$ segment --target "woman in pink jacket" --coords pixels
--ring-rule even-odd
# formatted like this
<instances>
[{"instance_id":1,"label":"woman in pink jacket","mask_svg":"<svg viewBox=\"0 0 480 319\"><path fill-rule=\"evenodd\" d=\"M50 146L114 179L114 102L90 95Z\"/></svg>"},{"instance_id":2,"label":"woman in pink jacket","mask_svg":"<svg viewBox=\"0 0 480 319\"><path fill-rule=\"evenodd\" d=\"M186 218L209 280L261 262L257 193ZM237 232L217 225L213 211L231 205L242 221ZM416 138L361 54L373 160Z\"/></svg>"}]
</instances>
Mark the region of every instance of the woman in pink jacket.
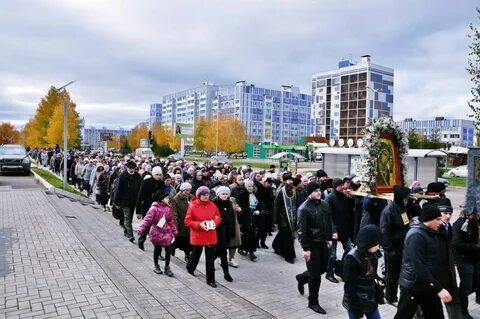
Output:
<instances>
[{"instance_id":1,"label":"woman in pink jacket","mask_svg":"<svg viewBox=\"0 0 480 319\"><path fill-rule=\"evenodd\" d=\"M207 284L214 288L217 287L215 280L215 274L214 263L216 250L217 238L216 228L221 223L221 216L215 204L209 200L209 189L205 186L200 186L196 192L196 197L191 203L187 211L185 218L185 224L190 230L190 243L194 247L186 266L188 272L193 276L198 263L204 247L205 247L206 273Z\"/></svg>"},{"instance_id":2,"label":"woman in pink jacket","mask_svg":"<svg viewBox=\"0 0 480 319\"><path fill-rule=\"evenodd\" d=\"M173 216L172 210L169 203L169 193L166 192L165 188L160 188L153 195L153 203L138 229L137 233L141 236L150 228L149 236L151 241L154 246L154 272L158 274L163 274L158 262L162 248L165 248L165 266L164 271L167 276L172 277L173 273L169 266L171 251L170 247L174 239L175 235L177 235L177 230Z\"/></svg>"}]
</instances>

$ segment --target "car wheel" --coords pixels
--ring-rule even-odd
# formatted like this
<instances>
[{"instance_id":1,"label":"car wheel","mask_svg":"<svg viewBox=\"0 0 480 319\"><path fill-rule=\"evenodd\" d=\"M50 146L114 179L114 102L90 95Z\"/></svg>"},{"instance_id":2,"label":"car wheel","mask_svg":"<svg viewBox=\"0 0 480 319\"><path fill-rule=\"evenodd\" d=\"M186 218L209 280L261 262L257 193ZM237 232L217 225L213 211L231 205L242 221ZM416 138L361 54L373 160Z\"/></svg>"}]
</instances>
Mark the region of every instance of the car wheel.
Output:
<instances>
[{"instance_id":1,"label":"car wheel","mask_svg":"<svg viewBox=\"0 0 480 319\"><path fill-rule=\"evenodd\" d=\"M24 175L26 176L30 176L31 174L30 170L26 171L24 171Z\"/></svg>"},{"instance_id":2,"label":"car wheel","mask_svg":"<svg viewBox=\"0 0 480 319\"><path fill-rule=\"evenodd\" d=\"M455 174L453 172L448 175L451 177L455 177Z\"/></svg>"}]
</instances>

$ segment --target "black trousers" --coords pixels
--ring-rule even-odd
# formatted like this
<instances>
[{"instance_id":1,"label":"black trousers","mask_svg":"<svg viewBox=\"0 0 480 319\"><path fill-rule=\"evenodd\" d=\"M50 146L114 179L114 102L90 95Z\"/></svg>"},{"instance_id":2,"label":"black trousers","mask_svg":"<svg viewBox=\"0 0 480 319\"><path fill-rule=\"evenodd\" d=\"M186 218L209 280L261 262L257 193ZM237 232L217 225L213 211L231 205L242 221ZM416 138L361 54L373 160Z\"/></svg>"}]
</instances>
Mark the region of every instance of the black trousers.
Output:
<instances>
[{"instance_id":1,"label":"black trousers","mask_svg":"<svg viewBox=\"0 0 480 319\"><path fill-rule=\"evenodd\" d=\"M414 317L418 306L420 306L422 310L425 319L444 319L443 309L440 298L434 293L420 292L413 291L402 288L400 292L400 297L398 305L398 309L394 319L410 319Z\"/></svg>"},{"instance_id":2,"label":"black trousers","mask_svg":"<svg viewBox=\"0 0 480 319\"><path fill-rule=\"evenodd\" d=\"M267 235L268 231L266 221L267 216L268 212L264 211L262 211L260 215L255 216L255 225L257 229L257 242L259 239L260 243L265 244L265 242Z\"/></svg>"},{"instance_id":3,"label":"black trousers","mask_svg":"<svg viewBox=\"0 0 480 319\"><path fill-rule=\"evenodd\" d=\"M385 268L386 272L385 285L385 296L386 300L390 303L397 302L398 300L397 294L398 290L398 282L400 274L402 260L401 256L392 256L386 252L385 257Z\"/></svg>"},{"instance_id":4,"label":"black trousers","mask_svg":"<svg viewBox=\"0 0 480 319\"><path fill-rule=\"evenodd\" d=\"M217 247L216 253L216 257L219 258L220 258L222 270L223 270L224 276L230 275L229 272L229 268L227 254L227 249L225 248L219 248Z\"/></svg>"},{"instance_id":5,"label":"black trousers","mask_svg":"<svg viewBox=\"0 0 480 319\"><path fill-rule=\"evenodd\" d=\"M461 307L463 313L468 313L468 307L469 303L468 301L468 297L473 291L477 292L477 297L480 286L480 262L472 263L461 262L457 263L458 271L460 279L459 294L459 299Z\"/></svg>"},{"instance_id":6,"label":"black trousers","mask_svg":"<svg viewBox=\"0 0 480 319\"><path fill-rule=\"evenodd\" d=\"M315 305L319 303L318 300L320 284L321 284L321 276L326 270L329 253L326 243L317 243L311 245L311 251L310 260L306 263L307 267L307 271L297 275L296 278L300 284L304 284L308 282L309 292L309 305Z\"/></svg>"},{"instance_id":7,"label":"black trousers","mask_svg":"<svg viewBox=\"0 0 480 319\"><path fill-rule=\"evenodd\" d=\"M154 261L154 265L157 266L158 264L160 254L161 256L162 248L166 249L165 250L165 267L168 266L169 266L171 253L171 246L167 246L165 247L157 245L155 245L154 248L154 256L153 254Z\"/></svg>"},{"instance_id":8,"label":"black trousers","mask_svg":"<svg viewBox=\"0 0 480 319\"><path fill-rule=\"evenodd\" d=\"M196 268L203 250L205 247L206 270L206 277L208 283L215 282L215 272L214 263L216 252L216 246L194 246L186 267L189 272L193 272Z\"/></svg>"}]
</instances>

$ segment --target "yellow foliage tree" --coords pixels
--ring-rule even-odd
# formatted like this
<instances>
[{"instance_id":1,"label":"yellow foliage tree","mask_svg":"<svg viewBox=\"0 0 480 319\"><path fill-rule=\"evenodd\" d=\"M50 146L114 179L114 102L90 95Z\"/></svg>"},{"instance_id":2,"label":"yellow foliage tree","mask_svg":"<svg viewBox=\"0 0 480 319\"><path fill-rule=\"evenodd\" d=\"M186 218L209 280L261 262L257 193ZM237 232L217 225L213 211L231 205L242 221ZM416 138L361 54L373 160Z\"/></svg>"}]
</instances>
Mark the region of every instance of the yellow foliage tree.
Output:
<instances>
[{"instance_id":1,"label":"yellow foliage tree","mask_svg":"<svg viewBox=\"0 0 480 319\"><path fill-rule=\"evenodd\" d=\"M17 130L15 128L11 123L8 122L0 124L0 144L15 144L19 142L20 134L21 133Z\"/></svg>"},{"instance_id":2,"label":"yellow foliage tree","mask_svg":"<svg viewBox=\"0 0 480 319\"><path fill-rule=\"evenodd\" d=\"M122 142L120 136L116 135L114 135L112 141L107 141L107 147L110 148L120 149Z\"/></svg>"},{"instance_id":3,"label":"yellow foliage tree","mask_svg":"<svg viewBox=\"0 0 480 319\"><path fill-rule=\"evenodd\" d=\"M140 147L140 140L143 139L148 139L148 127L144 124L139 124L133 128L131 132L128 136L128 143L130 147L134 150Z\"/></svg>"},{"instance_id":4,"label":"yellow foliage tree","mask_svg":"<svg viewBox=\"0 0 480 319\"><path fill-rule=\"evenodd\" d=\"M75 111L76 105L71 100L68 93L65 89L60 93L57 92L56 88L52 86L45 97L40 100L34 117L27 122L22 133L22 138L25 144L31 147L46 147L58 144L63 145L63 101L61 93L66 100L68 108L68 145L71 147L78 147L80 143L80 125L79 114Z\"/></svg>"},{"instance_id":5,"label":"yellow foliage tree","mask_svg":"<svg viewBox=\"0 0 480 319\"><path fill-rule=\"evenodd\" d=\"M217 151L217 128L218 130L218 151L230 153L243 151L246 138L245 127L239 119L232 117L220 118L217 124L217 119L211 120L200 119L196 126L194 134L194 147L196 150L211 151Z\"/></svg>"}]
</instances>

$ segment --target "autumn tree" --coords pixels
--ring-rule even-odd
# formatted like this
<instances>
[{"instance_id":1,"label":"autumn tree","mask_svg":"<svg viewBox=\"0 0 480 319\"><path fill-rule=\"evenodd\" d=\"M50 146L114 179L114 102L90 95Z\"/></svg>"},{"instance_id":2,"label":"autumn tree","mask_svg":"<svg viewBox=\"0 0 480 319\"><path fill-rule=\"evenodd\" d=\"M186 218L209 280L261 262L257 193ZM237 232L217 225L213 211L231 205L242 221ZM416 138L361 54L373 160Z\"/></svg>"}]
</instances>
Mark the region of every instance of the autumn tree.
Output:
<instances>
[{"instance_id":1,"label":"autumn tree","mask_svg":"<svg viewBox=\"0 0 480 319\"><path fill-rule=\"evenodd\" d=\"M63 145L63 101L62 96L66 100L68 111L68 143L70 147L75 147L80 145L80 123L79 114L75 111L76 103L72 102L66 89L59 93L56 88L52 86L45 97L41 99L36 110L34 117L28 121L23 130L22 135L26 145L33 147L44 147L53 146L57 143Z\"/></svg>"},{"instance_id":2,"label":"autumn tree","mask_svg":"<svg viewBox=\"0 0 480 319\"><path fill-rule=\"evenodd\" d=\"M0 124L0 145L3 144L14 144L19 143L20 136L20 132L17 130L15 128L11 123L7 122Z\"/></svg>"},{"instance_id":3,"label":"autumn tree","mask_svg":"<svg viewBox=\"0 0 480 319\"><path fill-rule=\"evenodd\" d=\"M246 138L245 127L239 119L231 117L227 117L219 119L218 124L216 119L212 120L208 120L202 119L197 123L194 134L194 146L196 150L211 151L217 151L217 129L218 131L218 151L221 151L230 153L243 151Z\"/></svg>"},{"instance_id":4,"label":"autumn tree","mask_svg":"<svg viewBox=\"0 0 480 319\"><path fill-rule=\"evenodd\" d=\"M127 136L128 144L132 149L140 148L140 140L143 139L148 139L148 128L145 123L144 125L143 123L134 127L128 137Z\"/></svg>"},{"instance_id":5,"label":"autumn tree","mask_svg":"<svg viewBox=\"0 0 480 319\"><path fill-rule=\"evenodd\" d=\"M107 141L107 148L112 148L117 149L117 150L121 148L122 144L121 137L117 135L114 135L112 140L111 141Z\"/></svg>"},{"instance_id":6,"label":"autumn tree","mask_svg":"<svg viewBox=\"0 0 480 319\"><path fill-rule=\"evenodd\" d=\"M473 111L474 123L476 131L476 145L480 147L480 32L475 25L471 22L470 27L472 33L468 36L472 41L471 45L468 46L470 50L467 65L467 70L470 75L473 86L471 90L472 99L468 101L468 104L472 111ZM477 14L480 18L480 8L476 8Z\"/></svg>"}]
</instances>

